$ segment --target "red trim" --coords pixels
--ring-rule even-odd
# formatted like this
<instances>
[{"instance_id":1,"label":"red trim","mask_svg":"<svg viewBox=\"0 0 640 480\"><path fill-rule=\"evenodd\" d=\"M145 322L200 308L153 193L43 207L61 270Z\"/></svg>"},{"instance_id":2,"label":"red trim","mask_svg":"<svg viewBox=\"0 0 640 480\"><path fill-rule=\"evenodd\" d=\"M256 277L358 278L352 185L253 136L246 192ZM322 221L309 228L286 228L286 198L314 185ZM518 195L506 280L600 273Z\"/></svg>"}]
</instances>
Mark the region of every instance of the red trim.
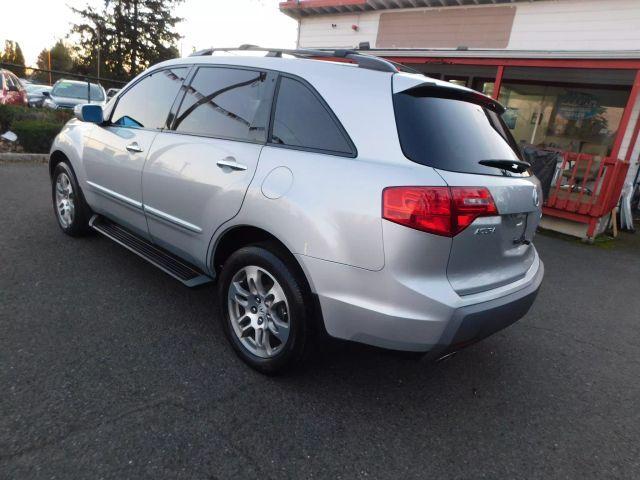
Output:
<instances>
[{"instance_id":1,"label":"red trim","mask_svg":"<svg viewBox=\"0 0 640 480\"><path fill-rule=\"evenodd\" d=\"M636 119L636 123L629 145L625 157L625 161L630 162L632 154L640 132L640 113Z\"/></svg>"},{"instance_id":2,"label":"red trim","mask_svg":"<svg viewBox=\"0 0 640 480\"><path fill-rule=\"evenodd\" d=\"M581 223L588 223L592 219L589 216L554 208L550 207L543 206L542 210L544 215L566 219Z\"/></svg>"},{"instance_id":3,"label":"red trim","mask_svg":"<svg viewBox=\"0 0 640 480\"><path fill-rule=\"evenodd\" d=\"M630 69L635 70L640 69L640 59L622 59L618 60L612 59L542 59L488 58L454 57L408 57L386 56L384 57L399 63L414 64L449 64L485 66L524 67L553 68L605 69Z\"/></svg>"},{"instance_id":4,"label":"red trim","mask_svg":"<svg viewBox=\"0 0 640 480\"><path fill-rule=\"evenodd\" d=\"M633 108L640 92L640 70L637 70L632 89L627 103L617 132L616 139L612 148L611 157L618 158L622 142L630 120Z\"/></svg>"},{"instance_id":5,"label":"red trim","mask_svg":"<svg viewBox=\"0 0 640 480\"><path fill-rule=\"evenodd\" d=\"M503 65L499 65L497 69L492 97L496 100L498 100L501 88L504 71L504 67Z\"/></svg>"}]
</instances>

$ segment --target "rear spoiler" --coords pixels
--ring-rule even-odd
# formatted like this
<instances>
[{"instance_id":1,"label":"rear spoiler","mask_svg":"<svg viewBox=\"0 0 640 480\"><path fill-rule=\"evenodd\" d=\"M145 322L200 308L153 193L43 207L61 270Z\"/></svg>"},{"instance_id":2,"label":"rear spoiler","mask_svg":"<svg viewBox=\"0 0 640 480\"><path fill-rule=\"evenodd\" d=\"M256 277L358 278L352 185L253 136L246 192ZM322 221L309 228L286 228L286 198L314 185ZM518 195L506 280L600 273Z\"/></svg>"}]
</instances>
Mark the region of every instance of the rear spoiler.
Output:
<instances>
[{"instance_id":1,"label":"rear spoiler","mask_svg":"<svg viewBox=\"0 0 640 480\"><path fill-rule=\"evenodd\" d=\"M468 88L455 85L442 81L422 76L412 75L402 75L403 79L397 73L394 77L394 86L393 93L403 93L415 96L430 96L465 101L480 105L501 115L507 109L500 103L494 99L477 91Z\"/></svg>"}]
</instances>

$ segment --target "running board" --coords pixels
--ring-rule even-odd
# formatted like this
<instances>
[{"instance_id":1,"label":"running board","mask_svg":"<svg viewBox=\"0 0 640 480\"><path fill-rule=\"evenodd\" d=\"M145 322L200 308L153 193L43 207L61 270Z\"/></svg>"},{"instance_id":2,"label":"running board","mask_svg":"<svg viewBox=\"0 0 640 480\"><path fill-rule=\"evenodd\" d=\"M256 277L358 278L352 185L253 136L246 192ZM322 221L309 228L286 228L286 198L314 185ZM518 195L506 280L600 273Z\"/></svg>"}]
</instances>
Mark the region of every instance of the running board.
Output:
<instances>
[{"instance_id":1,"label":"running board","mask_svg":"<svg viewBox=\"0 0 640 480\"><path fill-rule=\"evenodd\" d=\"M93 229L146 260L160 269L183 283L186 287L196 287L207 283L212 282L212 278L208 276L192 265L174 255L102 216L94 214L90 220L89 224Z\"/></svg>"}]
</instances>

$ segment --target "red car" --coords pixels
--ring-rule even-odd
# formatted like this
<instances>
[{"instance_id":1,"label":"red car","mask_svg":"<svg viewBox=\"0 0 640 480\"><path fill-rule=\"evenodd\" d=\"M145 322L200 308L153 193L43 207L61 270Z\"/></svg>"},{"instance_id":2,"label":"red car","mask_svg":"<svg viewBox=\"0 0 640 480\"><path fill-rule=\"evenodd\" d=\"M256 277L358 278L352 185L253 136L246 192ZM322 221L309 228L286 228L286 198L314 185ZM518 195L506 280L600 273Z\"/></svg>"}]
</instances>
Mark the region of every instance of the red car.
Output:
<instances>
[{"instance_id":1,"label":"red car","mask_svg":"<svg viewBox=\"0 0 640 480\"><path fill-rule=\"evenodd\" d=\"M11 72L4 69L0 69L0 104L15 105L28 105L28 101L27 92L17 77Z\"/></svg>"}]
</instances>

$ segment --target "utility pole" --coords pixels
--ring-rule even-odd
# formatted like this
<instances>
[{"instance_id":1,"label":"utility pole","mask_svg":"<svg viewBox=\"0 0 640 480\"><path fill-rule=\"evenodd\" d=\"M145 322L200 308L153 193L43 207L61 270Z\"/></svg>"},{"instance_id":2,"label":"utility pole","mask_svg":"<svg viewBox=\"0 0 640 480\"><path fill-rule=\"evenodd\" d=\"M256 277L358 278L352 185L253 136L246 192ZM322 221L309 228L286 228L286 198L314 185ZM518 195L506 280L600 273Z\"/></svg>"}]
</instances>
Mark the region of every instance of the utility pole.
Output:
<instances>
[{"instance_id":1,"label":"utility pole","mask_svg":"<svg viewBox=\"0 0 640 480\"><path fill-rule=\"evenodd\" d=\"M100 79L101 57L101 41L100 26L96 24L96 30L98 47L97 54L97 81L99 85L100 83Z\"/></svg>"},{"instance_id":2,"label":"utility pole","mask_svg":"<svg viewBox=\"0 0 640 480\"><path fill-rule=\"evenodd\" d=\"M134 77L137 71L138 37L138 0L133 0L133 32L131 54L131 71L130 73L131 77Z\"/></svg>"},{"instance_id":3,"label":"utility pole","mask_svg":"<svg viewBox=\"0 0 640 480\"><path fill-rule=\"evenodd\" d=\"M51 47L48 51L48 61L49 79L49 85L52 85L52 76L51 69L52 71L51 64Z\"/></svg>"}]
</instances>

